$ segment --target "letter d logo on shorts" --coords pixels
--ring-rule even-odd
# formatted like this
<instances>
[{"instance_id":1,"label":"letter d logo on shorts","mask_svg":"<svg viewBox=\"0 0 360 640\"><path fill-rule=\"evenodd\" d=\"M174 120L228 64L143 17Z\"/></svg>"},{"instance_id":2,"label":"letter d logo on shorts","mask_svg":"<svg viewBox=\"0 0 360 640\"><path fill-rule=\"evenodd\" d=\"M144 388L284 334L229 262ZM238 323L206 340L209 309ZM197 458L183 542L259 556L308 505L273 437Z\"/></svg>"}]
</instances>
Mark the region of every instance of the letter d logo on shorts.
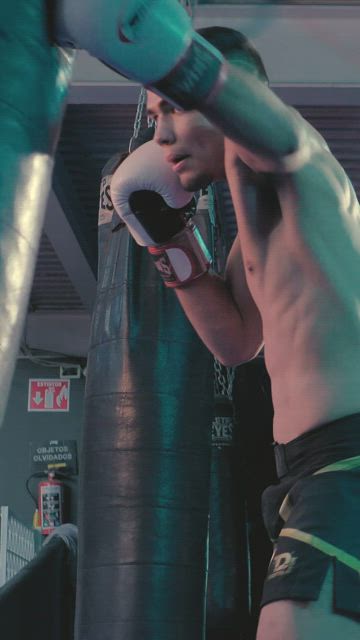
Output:
<instances>
[{"instance_id":1,"label":"letter d logo on shorts","mask_svg":"<svg viewBox=\"0 0 360 640\"><path fill-rule=\"evenodd\" d=\"M297 559L292 552L284 552L277 555L275 550L273 557L270 562L268 573L266 579L271 579L280 576L288 574L292 571L296 563Z\"/></svg>"}]
</instances>

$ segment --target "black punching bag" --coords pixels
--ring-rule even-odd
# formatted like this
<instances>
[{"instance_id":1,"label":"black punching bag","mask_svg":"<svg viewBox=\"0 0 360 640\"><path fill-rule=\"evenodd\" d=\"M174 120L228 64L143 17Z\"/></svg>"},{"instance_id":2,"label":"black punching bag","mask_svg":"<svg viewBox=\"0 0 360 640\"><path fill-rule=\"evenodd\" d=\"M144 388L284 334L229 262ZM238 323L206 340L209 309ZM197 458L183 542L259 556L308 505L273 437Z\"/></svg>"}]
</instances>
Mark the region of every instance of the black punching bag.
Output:
<instances>
[{"instance_id":1,"label":"black punching bag","mask_svg":"<svg viewBox=\"0 0 360 640\"><path fill-rule=\"evenodd\" d=\"M165 288L146 250L136 245L118 219L107 196L109 178L105 175L103 181L99 236L100 240L99 279L88 362L82 456L80 509L80 553L76 625L77 640L202 640L204 633L210 455L210 429L213 407L213 359L196 335L184 315L173 292Z\"/></svg>"},{"instance_id":2,"label":"black punching bag","mask_svg":"<svg viewBox=\"0 0 360 640\"><path fill-rule=\"evenodd\" d=\"M248 528L243 474L241 466L242 453L241 449L242 445L240 425L234 420L234 412L232 398L233 369L228 369L215 361L215 393L214 418L212 426L212 449L210 495L209 554L209 570L207 600L206 631L206 640L249 640L247 635L250 627L250 601Z\"/></svg>"}]
</instances>

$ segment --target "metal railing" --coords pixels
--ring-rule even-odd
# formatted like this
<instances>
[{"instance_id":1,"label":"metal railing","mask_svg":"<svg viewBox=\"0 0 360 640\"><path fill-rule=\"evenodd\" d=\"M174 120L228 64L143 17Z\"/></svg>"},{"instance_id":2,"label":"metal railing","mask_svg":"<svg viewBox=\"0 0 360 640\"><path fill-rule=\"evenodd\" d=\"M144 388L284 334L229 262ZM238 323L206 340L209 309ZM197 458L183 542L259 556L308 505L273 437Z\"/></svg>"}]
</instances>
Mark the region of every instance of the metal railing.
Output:
<instances>
[{"instance_id":1,"label":"metal railing","mask_svg":"<svg viewBox=\"0 0 360 640\"><path fill-rule=\"evenodd\" d=\"M35 555L41 544L41 538L38 532L28 527L18 520L11 511L8 506L0 506L0 518L1 522L0 529L0 587L21 570Z\"/></svg>"}]
</instances>

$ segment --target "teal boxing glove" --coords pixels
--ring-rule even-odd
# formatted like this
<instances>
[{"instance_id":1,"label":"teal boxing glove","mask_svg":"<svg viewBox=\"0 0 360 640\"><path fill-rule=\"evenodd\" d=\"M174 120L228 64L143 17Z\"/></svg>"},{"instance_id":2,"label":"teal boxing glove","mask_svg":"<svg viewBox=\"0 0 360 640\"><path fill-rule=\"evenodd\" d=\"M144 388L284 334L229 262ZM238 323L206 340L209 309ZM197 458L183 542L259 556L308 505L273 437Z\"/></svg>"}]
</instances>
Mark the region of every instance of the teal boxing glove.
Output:
<instances>
[{"instance_id":1,"label":"teal boxing glove","mask_svg":"<svg viewBox=\"0 0 360 640\"><path fill-rule=\"evenodd\" d=\"M57 0L54 6L54 27L55 39L59 44L84 49L121 74L141 83L167 98L178 107L190 109L205 102L221 82L221 71L225 60L219 51L194 31L188 14L177 0Z\"/></svg>"}]
</instances>

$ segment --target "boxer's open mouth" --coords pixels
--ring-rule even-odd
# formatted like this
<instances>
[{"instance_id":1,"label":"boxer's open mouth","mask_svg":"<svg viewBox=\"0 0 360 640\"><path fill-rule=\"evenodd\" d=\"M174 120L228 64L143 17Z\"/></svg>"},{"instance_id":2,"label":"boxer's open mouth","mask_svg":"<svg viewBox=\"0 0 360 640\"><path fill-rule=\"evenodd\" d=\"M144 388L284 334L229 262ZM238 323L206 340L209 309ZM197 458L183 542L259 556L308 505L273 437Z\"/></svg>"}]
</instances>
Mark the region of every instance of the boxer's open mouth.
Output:
<instances>
[{"instance_id":1,"label":"boxer's open mouth","mask_svg":"<svg viewBox=\"0 0 360 640\"><path fill-rule=\"evenodd\" d=\"M172 166L173 171L177 172L177 171L181 170L190 156L188 155L182 154L184 155L180 155L174 156L169 160Z\"/></svg>"}]
</instances>

